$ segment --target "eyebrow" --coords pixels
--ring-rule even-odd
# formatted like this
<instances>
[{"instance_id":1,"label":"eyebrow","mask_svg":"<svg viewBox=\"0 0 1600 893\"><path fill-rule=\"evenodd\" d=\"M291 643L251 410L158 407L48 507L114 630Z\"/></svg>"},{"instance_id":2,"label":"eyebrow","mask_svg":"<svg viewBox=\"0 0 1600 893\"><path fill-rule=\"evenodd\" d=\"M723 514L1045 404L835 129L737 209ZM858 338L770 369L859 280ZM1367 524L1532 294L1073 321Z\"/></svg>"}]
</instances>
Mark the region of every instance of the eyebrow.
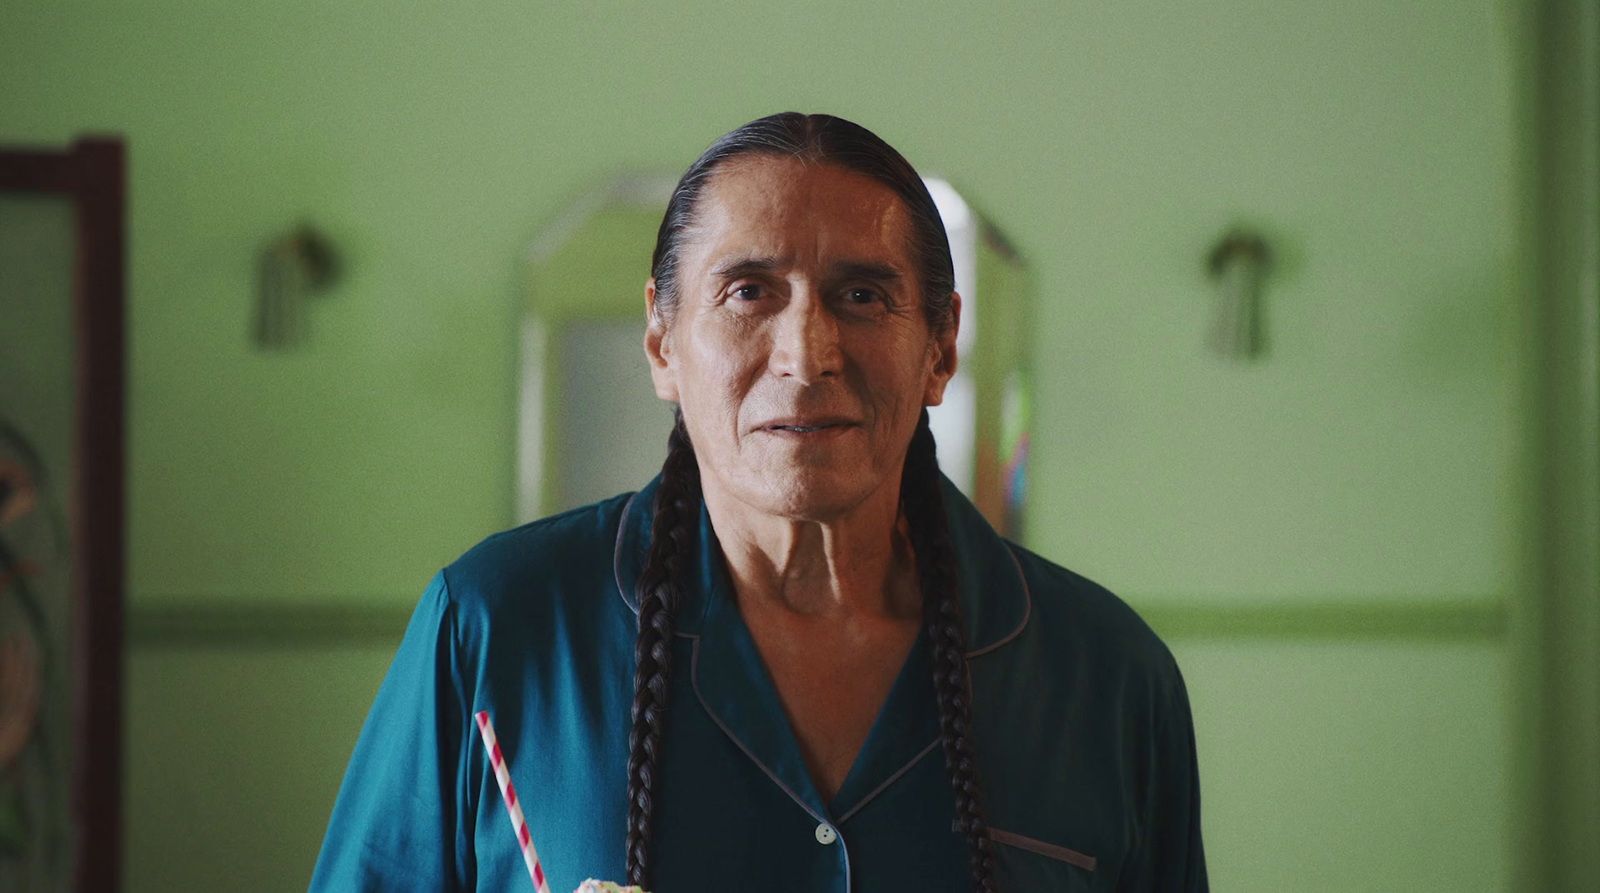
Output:
<instances>
[{"instance_id":1,"label":"eyebrow","mask_svg":"<svg viewBox=\"0 0 1600 893\"><path fill-rule=\"evenodd\" d=\"M830 273L839 279L858 279L880 282L894 282L903 278L902 274L890 265L868 261L844 261L833 264ZM720 264L712 272L719 278L728 279L771 274L780 268L781 264L777 258L769 256L734 258Z\"/></svg>"},{"instance_id":2,"label":"eyebrow","mask_svg":"<svg viewBox=\"0 0 1600 893\"><path fill-rule=\"evenodd\" d=\"M766 274L770 274L779 268L779 263L777 258L768 256L734 258L719 264L712 272L718 278L729 279Z\"/></svg>"},{"instance_id":3,"label":"eyebrow","mask_svg":"<svg viewBox=\"0 0 1600 893\"><path fill-rule=\"evenodd\" d=\"M845 261L834 265L832 272L842 279L857 279L887 283L900 280L902 276L900 272L891 266L877 262Z\"/></svg>"}]
</instances>

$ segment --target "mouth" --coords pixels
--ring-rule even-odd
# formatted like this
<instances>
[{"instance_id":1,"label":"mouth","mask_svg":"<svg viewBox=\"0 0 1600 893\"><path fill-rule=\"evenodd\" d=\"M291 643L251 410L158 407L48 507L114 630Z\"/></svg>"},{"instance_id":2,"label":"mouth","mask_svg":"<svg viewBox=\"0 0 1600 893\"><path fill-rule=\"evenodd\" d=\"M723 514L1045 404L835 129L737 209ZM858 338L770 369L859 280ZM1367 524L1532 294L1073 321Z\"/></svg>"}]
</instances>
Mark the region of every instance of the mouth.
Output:
<instances>
[{"instance_id":1,"label":"mouth","mask_svg":"<svg viewBox=\"0 0 1600 893\"><path fill-rule=\"evenodd\" d=\"M840 418L798 418L774 420L761 426L757 430L769 432L803 435L835 432L854 427L859 423L852 420Z\"/></svg>"}]
</instances>

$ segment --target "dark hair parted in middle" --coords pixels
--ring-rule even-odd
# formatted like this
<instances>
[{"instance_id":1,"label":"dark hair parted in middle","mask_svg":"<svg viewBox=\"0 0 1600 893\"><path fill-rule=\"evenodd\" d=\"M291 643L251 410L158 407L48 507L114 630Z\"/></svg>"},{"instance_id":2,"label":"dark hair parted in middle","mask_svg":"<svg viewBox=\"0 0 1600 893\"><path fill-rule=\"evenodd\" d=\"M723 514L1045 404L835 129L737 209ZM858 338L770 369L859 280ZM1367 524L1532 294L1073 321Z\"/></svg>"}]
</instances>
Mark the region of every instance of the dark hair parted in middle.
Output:
<instances>
[{"instance_id":1,"label":"dark hair parted in middle","mask_svg":"<svg viewBox=\"0 0 1600 893\"><path fill-rule=\"evenodd\" d=\"M678 264L683 244L692 235L698 203L718 167L740 156L767 155L838 167L882 183L902 200L911 222L909 255L917 270L926 321L933 332L944 332L952 323L953 265L947 237L938 209L920 176L896 150L867 129L838 117L787 112L752 121L717 140L687 169L671 196L651 259L659 322L669 326L678 302ZM638 585L639 618L628 775L629 812L626 857L628 883L649 887L654 785L665 724L673 666L671 649L677 611L688 585L688 557L701 507L700 471L681 413L672 431L655 501L651 545ZM900 499L909 528L922 595L924 622L931 644L943 750L955 800L958 823L968 842L974 886L978 893L997 893L991 840L981 810L971 726L965 638L955 548L950 538L934 439L924 409L904 462Z\"/></svg>"}]
</instances>

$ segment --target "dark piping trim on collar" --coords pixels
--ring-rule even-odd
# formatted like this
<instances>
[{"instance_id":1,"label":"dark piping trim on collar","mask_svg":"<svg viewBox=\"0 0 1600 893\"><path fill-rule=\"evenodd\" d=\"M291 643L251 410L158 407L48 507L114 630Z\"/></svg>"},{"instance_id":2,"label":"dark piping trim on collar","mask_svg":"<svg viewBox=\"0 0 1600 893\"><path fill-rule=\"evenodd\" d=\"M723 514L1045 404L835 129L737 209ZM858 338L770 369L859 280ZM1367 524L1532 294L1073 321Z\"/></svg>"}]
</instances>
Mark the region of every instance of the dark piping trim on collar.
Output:
<instances>
[{"instance_id":1,"label":"dark piping trim on collar","mask_svg":"<svg viewBox=\"0 0 1600 893\"><path fill-rule=\"evenodd\" d=\"M999 640L977 649L967 651L965 657L969 659L989 653L1011 642L1025 629L1031 618L1032 604L1031 589L1011 543L1003 541L1007 554L1016 570L1018 582L1022 589L1025 605L1024 614L1017 627ZM635 615L639 614L639 607L629 595L622 578L621 563L631 509L639 494L635 492L629 496L620 513L615 541L613 559L613 569L618 595ZM687 635L681 632L677 635Z\"/></svg>"},{"instance_id":2,"label":"dark piping trim on collar","mask_svg":"<svg viewBox=\"0 0 1600 893\"><path fill-rule=\"evenodd\" d=\"M700 636L696 635L684 636L693 639L693 648L691 656L691 686L704 711L717 727L786 794L810 816L820 823L835 824L827 817L815 811L747 746L729 727L711 707L701 692L698 681L698 663Z\"/></svg>"},{"instance_id":3,"label":"dark piping trim on collar","mask_svg":"<svg viewBox=\"0 0 1600 893\"><path fill-rule=\"evenodd\" d=\"M968 659L988 653L997 649L1015 639L1027 625L1031 617L1032 602L1030 589L1023 571L1009 542L1005 542L1006 551L1016 569L1025 600L1025 609L1023 618L1017 627L1007 635L997 641L979 649L968 651L965 655Z\"/></svg>"},{"instance_id":4,"label":"dark piping trim on collar","mask_svg":"<svg viewBox=\"0 0 1600 893\"><path fill-rule=\"evenodd\" d=\"M641 609L629 598L623 582L620 565L622 554L624 537L632 504L639 493L632 493L624 505L619 519L614 549L613 569L619 595L632 612L637 616Z\"/></svg>"},{"instance_id":5,"label":"dark piping trim on collar","mask_svg":"<svg viewBox=\"0 0 1600 893\"><path fill-rule=\"evenodd\" d=\"M841 825L857 813L873 799L898 780L937 748L941 744L942 738L935 738L931 743L908 762L865 796L849 810L837 819L834 825Z\"/></svg>"}]
</instances>

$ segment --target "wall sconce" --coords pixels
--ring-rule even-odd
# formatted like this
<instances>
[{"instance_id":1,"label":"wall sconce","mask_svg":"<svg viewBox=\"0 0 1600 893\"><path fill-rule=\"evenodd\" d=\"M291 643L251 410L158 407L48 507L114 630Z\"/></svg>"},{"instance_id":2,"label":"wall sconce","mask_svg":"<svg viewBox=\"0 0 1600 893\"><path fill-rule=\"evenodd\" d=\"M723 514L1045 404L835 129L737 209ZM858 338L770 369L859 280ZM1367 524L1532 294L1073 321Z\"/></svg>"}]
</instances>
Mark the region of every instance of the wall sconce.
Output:
<instances>
[{"instance_id":1,"label":"wall sconce","mask_svg":"<svg viewBox=\"0 0 1600 893\"><path fill-rule=\"evenodd\" d=\"M308 224L302 225L270 242L260 254L254 336L256 344L265 349L286 349L302 343L305 337L304 308L308 298L327 289L337 278L339 267L337 255L325 236Z\"/></svg>"},{"instance_id":2,"label":"wall sconce","mask_svg":"<svg viewBox=\"0 0 1600 893\"><path fill-rule=\"evenodd\" d=\"M1261 285L1269 265L1270 255L1264 239L1250 231L1236 228L1226 233L1210 252L1208 266L1218 288L1209 344L1222 357L1235 360L1248 360L1260 356L1263 347L1259 303Z\"/></svg>"}]
</instances>

